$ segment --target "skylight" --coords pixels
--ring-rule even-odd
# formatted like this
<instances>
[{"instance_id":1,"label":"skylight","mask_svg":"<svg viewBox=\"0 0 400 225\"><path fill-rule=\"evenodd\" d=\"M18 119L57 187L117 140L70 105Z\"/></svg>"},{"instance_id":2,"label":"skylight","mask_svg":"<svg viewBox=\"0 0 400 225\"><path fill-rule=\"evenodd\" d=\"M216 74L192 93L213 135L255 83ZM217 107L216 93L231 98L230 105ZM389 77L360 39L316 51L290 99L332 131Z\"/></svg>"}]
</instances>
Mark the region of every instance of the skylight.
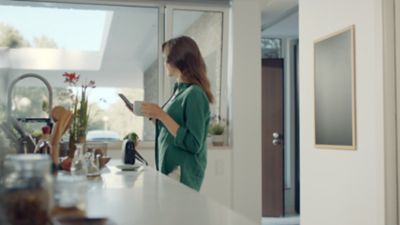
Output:
<instances>
[{"instance_id":1,"label":"skylight","mask_svg":"<svg viewBox=\"0 0 400 225\"><path fill-rule=\"evenodd\" d=\"M105 24L107 20L108 11L102 10L65 8L22 6L0 5L0 47L12 47L16 48L20 47L37 48L52 48L87 51L100 51L102 46L103 38L105 38L104 31L106 28ZM19 46L10 46L10 44L5 44L4 39L8 32L8 36L20 36L24 44ZM11 32L14 28L14 34L10 35Z\"/></svg>"}]
</instances>

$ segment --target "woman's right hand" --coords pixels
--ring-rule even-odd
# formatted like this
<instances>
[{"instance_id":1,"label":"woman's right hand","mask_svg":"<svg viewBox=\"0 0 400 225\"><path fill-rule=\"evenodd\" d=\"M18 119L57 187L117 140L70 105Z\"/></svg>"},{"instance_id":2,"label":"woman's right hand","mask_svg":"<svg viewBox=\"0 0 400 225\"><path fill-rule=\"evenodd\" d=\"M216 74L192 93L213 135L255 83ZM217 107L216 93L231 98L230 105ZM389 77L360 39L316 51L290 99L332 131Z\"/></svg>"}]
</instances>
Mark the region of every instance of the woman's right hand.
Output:
<instances>
[{"instance_id":1,"label":"woman's right hand","mask_svg":"<svg viewBox=\"0 0 400 225\"><path fill-rule=\"evenodd\" d=\"M161 108L161 107L156 104L147 102L143 102L141 106L141 111L145 117L147 117L153 119L160 119L166 114Z\"/></svg>"},{"instance_id":2,"label":"woman's right hand","mask_svg":"<svg viewBox=\"0 0 400 225\"><path fill-rule=\"evenodd\" d=\"M176 123L176 121L165 112L159 105L152 103L147 102L143 102L141 108L143 115L149 118L156 119L162 122L167 128L170 133L175 137L177 133L177 131L180 126L180 125Z\"/></svg>"}]
</instances>

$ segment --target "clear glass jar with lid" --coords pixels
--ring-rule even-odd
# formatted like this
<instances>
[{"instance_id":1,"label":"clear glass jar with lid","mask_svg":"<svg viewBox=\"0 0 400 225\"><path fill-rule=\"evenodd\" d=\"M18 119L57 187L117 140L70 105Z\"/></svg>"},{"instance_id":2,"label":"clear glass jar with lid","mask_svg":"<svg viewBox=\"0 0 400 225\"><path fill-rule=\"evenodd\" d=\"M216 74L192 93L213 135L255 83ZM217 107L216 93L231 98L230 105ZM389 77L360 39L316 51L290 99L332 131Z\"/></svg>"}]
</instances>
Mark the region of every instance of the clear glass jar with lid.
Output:
<instances>
[{"instance_id":1,"label":"clear glass jar with lid","mask_svg":"<svg viewBox=\"0 0 400 225\"><path fill-rule=\"evenodd\" d=\"M53 193L53 178L51 174L51 160L48 155L34 154L21 154L19 155L7 155L4 164L4 176L2 182L4 189L4 202L5 214L9 223L19 225L30 225L49 224L49 216L52 205Z\"/></svg>"}]
</instances>

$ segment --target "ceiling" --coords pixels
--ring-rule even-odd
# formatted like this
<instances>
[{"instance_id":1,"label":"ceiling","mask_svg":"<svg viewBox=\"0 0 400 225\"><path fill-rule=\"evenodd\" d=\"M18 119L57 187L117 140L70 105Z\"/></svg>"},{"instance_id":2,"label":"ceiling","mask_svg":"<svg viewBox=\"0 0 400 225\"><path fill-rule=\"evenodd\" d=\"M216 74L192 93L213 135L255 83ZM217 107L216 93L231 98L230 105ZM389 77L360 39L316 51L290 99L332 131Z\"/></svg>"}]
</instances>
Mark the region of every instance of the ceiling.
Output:
<instances>
[{"instance_id":1,"label":"ceiling","mask_svg":"<svg viewBox=\"0 0 400 225\"><path fill-rule=\"evenodd\" d=\"M261 0L262 20L262 37L285 37L298 38L298 0Z\"/></svg>"}]
</instances>

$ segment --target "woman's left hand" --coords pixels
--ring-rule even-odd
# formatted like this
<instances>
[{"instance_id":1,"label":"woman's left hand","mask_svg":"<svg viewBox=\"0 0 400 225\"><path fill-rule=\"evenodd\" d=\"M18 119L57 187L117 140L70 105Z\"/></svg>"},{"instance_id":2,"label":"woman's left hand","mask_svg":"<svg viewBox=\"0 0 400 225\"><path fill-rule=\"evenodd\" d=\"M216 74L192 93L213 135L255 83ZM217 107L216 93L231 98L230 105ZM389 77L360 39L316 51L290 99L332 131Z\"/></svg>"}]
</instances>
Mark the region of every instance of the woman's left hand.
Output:
<instances>
[{"instance_id":1,"label":"woman's left hand","mask_svg":"<svg viewBox=\"0 0 400 225\"><path fill-rule=\"evenodd\" d=\"M148 117L154 119L160 119L166 113L156 104L147 102L143 102L141 106L141 110L145 117Z\"/></svg>"}]
</instances>

